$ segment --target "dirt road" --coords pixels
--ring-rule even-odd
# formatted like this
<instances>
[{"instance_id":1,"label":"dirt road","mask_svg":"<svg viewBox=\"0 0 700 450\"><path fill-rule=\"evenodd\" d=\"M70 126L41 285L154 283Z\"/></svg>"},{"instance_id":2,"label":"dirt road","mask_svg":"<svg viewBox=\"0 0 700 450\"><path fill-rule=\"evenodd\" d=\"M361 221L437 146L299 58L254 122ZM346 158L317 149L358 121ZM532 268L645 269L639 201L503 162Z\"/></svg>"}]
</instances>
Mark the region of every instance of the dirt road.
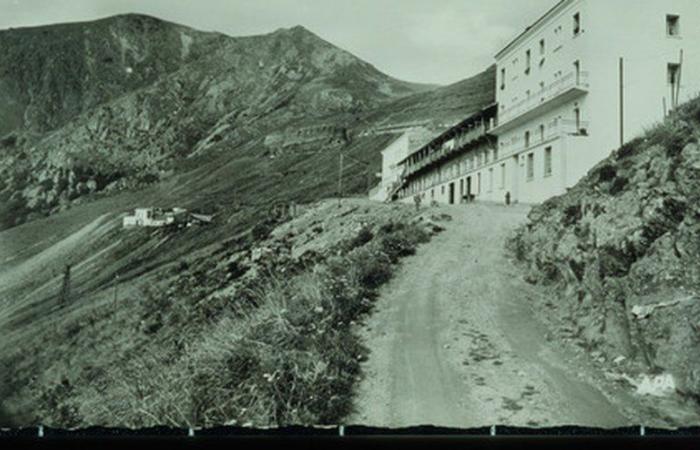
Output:
<instances>
[{"instance_id":1,"label":"dirt road","mask_svg":"<svg viewBox=\"0 0 700 450\"><path fill-rule=\"evenodd\" d=\"M605 427L629 425L630 421L599 391L586 381L586 367L576 363L558 343L548 341L546 331L529 308L528 296L538 295L536 288L525 283L515 267L507 261L503 246L507 234L525 219L527 208L486 205L472 205L436 209L450 215L454 220L444 223L447 230L419 249L417 255L406 259L394 278L383 290L374 313L360 332L371 353L364 367L365 378L360 384L356 398L356 412L349 423L389 427L398 427L425 424L466 428L501 424L538 427L572 424Z\"/></svg>"}]
</instances>

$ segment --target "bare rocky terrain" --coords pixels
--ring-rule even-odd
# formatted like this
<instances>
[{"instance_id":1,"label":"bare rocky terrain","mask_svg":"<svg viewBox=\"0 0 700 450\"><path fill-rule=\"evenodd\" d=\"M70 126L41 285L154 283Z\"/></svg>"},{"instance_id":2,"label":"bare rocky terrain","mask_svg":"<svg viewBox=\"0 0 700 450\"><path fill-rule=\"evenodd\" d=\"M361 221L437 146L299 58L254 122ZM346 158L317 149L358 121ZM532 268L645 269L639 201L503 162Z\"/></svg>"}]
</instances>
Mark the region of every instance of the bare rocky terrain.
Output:
<instances>
[{"instance_id":1,"label":"bare rocky terrain","mask_svg":"<svg viewBox=\"0 0 700 450\"><path fill-rule=\"evenodd\" d=\"M677 392L687 399L697 401L700 389L700 216L700 150L698 143L700 124L700 103L696 100L683 106L666 121L639 138L630 142L593 168L585 178L565 195L554 198L533 209L526 224L515 233L509 244L513 253L528 271L527 279L531 283L547 287L558 297L559 301L534 301L538 314L548 320L564 339L576 342L610 371L609 376L622 383L639 385L640 380L667 392Z\"/></svg>"}]
</instances>

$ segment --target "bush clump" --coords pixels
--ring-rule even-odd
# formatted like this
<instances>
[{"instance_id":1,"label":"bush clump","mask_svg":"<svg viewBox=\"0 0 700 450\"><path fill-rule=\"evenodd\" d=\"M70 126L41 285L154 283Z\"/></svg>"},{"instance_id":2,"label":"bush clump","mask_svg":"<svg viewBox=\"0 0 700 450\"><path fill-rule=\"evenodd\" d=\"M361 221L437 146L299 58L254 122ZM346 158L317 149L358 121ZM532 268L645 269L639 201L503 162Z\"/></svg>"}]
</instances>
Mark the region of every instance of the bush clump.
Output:
<instances>
[{"instance_id":1,"label":"bush clump","mask_svg":"<svg viewBox=\"0 0 700 450\"><path fill-rule=\"evenodd\" d=\"M391 278L394 264L401 256L412 254L417 245L428 240L426 232L413 225L391 224L376 232L360 231L349 247L345 242L322 257L316 255L313 265L300 262L302 269L294 271L261 270L256 277L246 281L234 296L215 300L201 286L203 269L194 261L169 289L147 290L142 307L141 326L147 339L169 343L170 350L154 354L146 352L113 373L107 383L123 387L101 403L115 403L110 409L123 426L138 427L159 425L212 427L220 425L271 426L336 424L350 413L352 389L360 373L360 363L368 354L351 327L371 310L379 288Z\"/></svg>"}]
</instances>

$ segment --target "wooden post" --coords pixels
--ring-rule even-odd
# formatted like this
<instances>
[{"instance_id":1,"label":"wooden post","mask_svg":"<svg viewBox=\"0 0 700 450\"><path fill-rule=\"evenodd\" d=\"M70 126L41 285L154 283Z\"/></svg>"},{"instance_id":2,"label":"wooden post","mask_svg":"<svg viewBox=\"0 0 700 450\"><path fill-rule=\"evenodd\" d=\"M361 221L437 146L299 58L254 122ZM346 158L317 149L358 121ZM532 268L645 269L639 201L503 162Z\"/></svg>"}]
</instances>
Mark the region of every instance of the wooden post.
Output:
<instances>
[{"instance_id":1,"label":"wooden post","mask_svg":"<svg viewBox=\"0 0 700 450\"><path fill-rule=\"evenodd\" d=\"M619 63L619 99L620 121L619 125L620 129L620 146L624 146L624 59L620 56Z\"/></svg>"},{"instance_id":2,"label":"wooden post","mask_svg":"<svg viewBox=\"0 0 700 450\"><path fill-rule=\"evenodd\" d=\"M668 114L667 113L667 108L666 97L664 96L662 100L663 100L663 117L666 118Z\"/></svg>"},{"instance_id":3,"label":"wooden post","mask_svg":"<svg viewBox=\"0 0 700 450\"><path fill-rule=\"evenodd\" d=\"M679 107L678 106L680 102L679 97L680 99L680 90L682 73L683 61L683 49L681 49L680 52L679 62L678 73L676 88L675 100L676 104L675 107Z\"/></svg>"},{"instance_id":4,"label":"wooden post","mask_svg":"<svg viewBox=\"0 0 700 450\"><path fill-rule=\"evenodd\" d=\"M339 158L339 168L338 189L338 201L340 207L341 202L342 192L342 188L343 166L343 154L341 150Z\"/></svg>"},{"instance_id":5,"label":"wooden post","mask_svg":"<svg viewBox=\"0 0 700 450\"><path fill-rule=\"evenodd\" d=\"M117 309L118 289L118 286L119 274L115 274L114 284L113 303L113 307L116 312Z\"/></svg>"},{"instance_id":6,"label":"wooden post","mask_svg":"<svg viewBox=\"0 0 700 450\"><path fill-rule=\"evenodd\" d=\"M70 300L71 294L71 264L66 264L64 268L63 280L60 295L60 302L61 306L65 306Z\"/></svg>"}]
</instances>

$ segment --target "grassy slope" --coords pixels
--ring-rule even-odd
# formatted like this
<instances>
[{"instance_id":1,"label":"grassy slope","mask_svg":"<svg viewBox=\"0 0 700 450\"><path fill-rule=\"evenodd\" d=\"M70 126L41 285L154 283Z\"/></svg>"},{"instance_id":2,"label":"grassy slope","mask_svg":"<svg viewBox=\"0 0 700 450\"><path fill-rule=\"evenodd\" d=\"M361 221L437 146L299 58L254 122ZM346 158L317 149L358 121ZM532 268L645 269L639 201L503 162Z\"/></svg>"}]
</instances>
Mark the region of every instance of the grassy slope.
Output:
<instances>
[{"instance_id":1,"label":"grassy slope","mask_svg":"<svg viewBox=\"0 0 700 450\"><path fill-rule=\"evenodd\" d=\"M112 195L92 194L68 210L0 232L0 304L11 304L0 321L4 336L23 352L44 339L48 330L59 336L70 334L64 343L53 339L47 349L66 356L73 366L85 365L77 339L75 322L132 320L135 304L122 303L116 313L111 306L115 274L121 276L117 292L138 298L142 286L155 283L162 272L178 266L182 261L199 258L235 245L241 235L269 217L268 207L276 201L309 202L337 194L338 155L341 151L369 164L345 161L343 195L363 194L377 181L371 176L380 169L380 152L394 137L388 136L358 138L341 146L329 145L323 140L285 148L273 158L263 145L261 131L253 124L242 128L250 136L233 144L225 139L204 155L179 162L176 174L144 189L122 191ZM363 127L376 122L392 122L439 117L458 118L491 102L492 98L483 90L490 83L488 73L452 86L386 103L380 110L361 113L359 117L344 115L329 116L330 123ZM119 215L134 207L148 205L167 207L180 206L216 214L216 223L210 227L193 229L167 236L161 231L124 233L119 230ZM119 356L139 341L129 342L132 328L116 334L110 325L102 330L91 329L102 348L114 348ZM72 263L73 301L68 307L59 308L58 301L63 265ZM9 345L0 350L0 359L10 368L18 361L7 352L13 348ZM316 124L320 119L297 117L294 122L298 127ZM17 368L26 375L38 361L26 359ZM423 86L406 86L403 90L425 90ZM70 239L82 231L84 240ZM301 30L303 40L311 39L306 31ZM101 220L93 231L89 225ZM43 381L49 384L57 380L48 378ZM28 380L17 378L21 385ZM31 276L18 277L19 272Z\"/></svg>"},{"instance_id":2,"label":"grassy slope","mask_svg":"<svg viewBox=\"0 0 700 450\"><path fill-rule=\"evenodd\" d=\"M233 420L240 424L275 425L294 423L333 423L346 414L361 352L349 325L369 309L376 288L391 275L391 265L427 238L423 226L384 226L393 222L405 223L416 214L407 207L374 205L364 201L345 201L342 209L328 201L281 228L267 241L244 239L194 253L139 280L140 285L120 285L117 309L110 291L94 292L63 308L61 315L34 323L31 334L23 327L6 342L23 342L12 355L4 354L6 380L18 391L6 404L24 421L36 420L63 426L93 424L143 426L159 424L184 425L214 425ZM302 255L288 255L283 248L302 247L311 238L317 243L312 264ZM273 251L257 262L246 259L251 246L269 248ZM22 357L30 351L34 358Z\"/></svg>"}]
</instances>

